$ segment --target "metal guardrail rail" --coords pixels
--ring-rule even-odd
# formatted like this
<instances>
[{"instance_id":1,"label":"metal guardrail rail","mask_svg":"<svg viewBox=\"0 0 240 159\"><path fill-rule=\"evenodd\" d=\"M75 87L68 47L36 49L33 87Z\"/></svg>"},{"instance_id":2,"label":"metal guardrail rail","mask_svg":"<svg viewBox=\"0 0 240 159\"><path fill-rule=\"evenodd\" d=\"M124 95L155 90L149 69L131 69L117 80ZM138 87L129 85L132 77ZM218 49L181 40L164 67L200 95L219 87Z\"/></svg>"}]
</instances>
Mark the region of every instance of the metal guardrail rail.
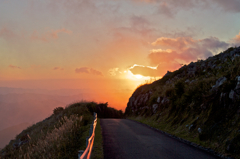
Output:
<instances>
[{"instance_id":1,"label":"metal guardrail rail","mask_svg":"<svg viewBox=\"0 0 240 159\"><path fill-rule=\"evenodd\" d=\"M78 151L78 159L90 159L93 146L95 135L95 130L97 123L97 113L94 113L94 120L92 125L91 125L89 133L90 134L89 136L91 137L87 137L86 140L86 147L85 151L81 150Z\"/></svg>"}]
</instances>

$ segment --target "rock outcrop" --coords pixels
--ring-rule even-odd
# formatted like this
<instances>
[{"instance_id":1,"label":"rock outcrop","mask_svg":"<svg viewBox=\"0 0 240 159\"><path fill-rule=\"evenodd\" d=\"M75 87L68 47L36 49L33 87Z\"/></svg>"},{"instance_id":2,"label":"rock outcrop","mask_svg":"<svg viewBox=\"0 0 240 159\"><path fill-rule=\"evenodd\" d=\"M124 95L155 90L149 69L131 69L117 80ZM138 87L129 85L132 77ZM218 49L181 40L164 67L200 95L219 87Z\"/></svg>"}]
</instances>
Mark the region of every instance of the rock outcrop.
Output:
<instances>
[{"instance_id":1,"label":"rock outcrop","mask_svg":"<svg viewBox=\"0 0 240 159\"><path fill-rule=\"evenodd\" d=\"M192 62L188 65L186 65L174 72L167 72L163 77L163 78L149 85L149 87L159 82L158 88L159 86L163 87L175 85L178 80L184 80L186 85L193 85L198 82L204 80L202 79L207 79L211 78L214 80L210 82L216 81L212 84L208 91L209 92L214 90L218 92L221 91L225 91L219 94L220 101L226 101L226 98L233 100L238 99L240 94L240 70L238 68L238 72L232 72L237 73L235 79L232 81L232 77L224 77L226 76L217 77L221 74L232 76L226 72L229 67L232 67L234 61L239 60L240 56L240 47L236 48L231 48L215 56L210 57L206 60L200 60L196 62ZM163 105L170 104L170 101L166 94L164 94L165 90L162 92L158 92L162 96L151 97L157 94L152 89L148 89L148 85L144 85L136 90L130 98L126 110L126 114L138 113L144 109L148 109L155 113L158 108L163 107ZM222 90L222 86L228 87L232 87L231 89L225 88L229 90ZM233 85L233 81L235 82L237 84ZM203 103L198 106L202 105L206 105ZM154 98L154 100L149 100ZM230 85L229 82L232 82Z\"/></svg>"},{"instance_id":2,"label":"rock outcrop","mask_svg":"<svg viewBox=\"0 0 240 159\"><path fill-rule=\"evenodd\" d=\"M139 116L147 118L150 117L158 122L165 122L163 128L167 124L173 130L179 128L182 134L198 137L200 141L210 142L214 142L213 148L220 151L222 153L229 153L240 155L240 148L238 147L240 144L240 128L239 130L240 121L240 47L231 48L217 55L204 60L199 60L196 62L192 62L173 72L167 72L161 79L156 81L151 84L147 84L137 88L130 98L126 108L125 113L128 116Z\"/></svg>"}]
</instances>

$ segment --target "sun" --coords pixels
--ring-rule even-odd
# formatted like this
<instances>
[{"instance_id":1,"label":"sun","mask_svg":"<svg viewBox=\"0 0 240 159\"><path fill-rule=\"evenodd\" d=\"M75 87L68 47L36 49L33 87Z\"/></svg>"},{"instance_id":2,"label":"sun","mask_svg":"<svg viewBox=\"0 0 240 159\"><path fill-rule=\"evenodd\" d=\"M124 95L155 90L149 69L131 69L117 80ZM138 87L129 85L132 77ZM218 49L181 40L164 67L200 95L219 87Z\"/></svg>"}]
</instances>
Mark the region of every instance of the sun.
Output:
<instances>
[{"instance_id":1,"label":"sun","mask_svg":"<svg viewBox=\"0 0 240 159\"><path fill-rule=\"evenodd\" d=\"M144 78L143 77L143 76L139 74L133 76L138 79Z\"/></svg>"}]
</instances>

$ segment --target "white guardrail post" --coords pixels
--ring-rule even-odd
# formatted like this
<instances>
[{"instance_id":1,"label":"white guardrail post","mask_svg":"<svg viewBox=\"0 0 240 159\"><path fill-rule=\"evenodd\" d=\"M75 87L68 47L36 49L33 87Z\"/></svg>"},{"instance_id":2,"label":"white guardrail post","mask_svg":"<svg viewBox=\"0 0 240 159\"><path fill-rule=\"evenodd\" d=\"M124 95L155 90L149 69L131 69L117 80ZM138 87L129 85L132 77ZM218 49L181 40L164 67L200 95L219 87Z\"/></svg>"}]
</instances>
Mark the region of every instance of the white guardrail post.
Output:
<instances>
[{"instance_id":1,"label":"white guardrail post","mask_svg":"<svg viewBox=\"0 0 240 159\"><path fill-rule=\"evenodd\" d=\"M91 124L89 133L89 137L86 138L86 147L85 151L83 150L79 150L78 153L78 159L90 159L91 154L93 146L95 134L95 130L97 123L97 113L94 112L94 119L93 124Z\"/></svg>"}]
</instances>

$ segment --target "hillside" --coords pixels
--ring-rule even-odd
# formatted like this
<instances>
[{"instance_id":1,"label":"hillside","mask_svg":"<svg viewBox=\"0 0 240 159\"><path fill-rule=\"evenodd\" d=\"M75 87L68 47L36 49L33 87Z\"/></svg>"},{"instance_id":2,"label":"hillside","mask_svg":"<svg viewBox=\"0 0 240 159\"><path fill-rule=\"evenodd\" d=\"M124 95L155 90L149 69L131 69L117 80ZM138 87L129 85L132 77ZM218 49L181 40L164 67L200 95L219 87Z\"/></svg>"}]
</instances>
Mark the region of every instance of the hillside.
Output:
<instances>
[{"instance_id":1,"label":"hillside","mask_svg":"<svg viewBox=\"0 0 240 159\"><path fill-rule=\"evenodd\" d=\"M123 115L122 111L115 110L114 108L110 108L107 103L84 102L80 102L64 107L58 107L53 110L53 114L49 117L44 120L33 125L22 131L21 133L17 135L15 139L10 141L8 145L3 148L0 152L0 159L25 158L34 158L38 159L45 158L70 158L77 158L78 154L78 150L84 150L86 145L86 138L89 134L90 125L93 121L93 112L97 113L99 118L103 117L106 118L114 117L115 118L121 118Z\"/></svg>"},{"instance_id":2,"label":"hillside","mask_svg":"<svg viewBox=\"0 0 240 159\"><path fill-rule=\"evenodd\" d=\"M26 128L31 124L27 123L23 123L16 125L6 128L2 130L0 130L0 149L4 147L8 144L10 140L15 138L16 134L18 134L24 129Z\"/></svg>"},{"instance_id":3,"label":"hillside","mask_svg":"<svg viewBox=\"0 0 240 159\"><path fill-rule=\"evenodd\" d=\"M150 125L161 130L211 149L226 156L230 156L240 158L240 117L239 119L240 109L240 47L236 47L234 48L230 48L225 51L205 60L199 60L183 66L180 69L173 72L168 72L163 78L152 83L143 85L137 88L130 98L126 109L125 114L130 118Z\"/></svg>"}]
</instances>

